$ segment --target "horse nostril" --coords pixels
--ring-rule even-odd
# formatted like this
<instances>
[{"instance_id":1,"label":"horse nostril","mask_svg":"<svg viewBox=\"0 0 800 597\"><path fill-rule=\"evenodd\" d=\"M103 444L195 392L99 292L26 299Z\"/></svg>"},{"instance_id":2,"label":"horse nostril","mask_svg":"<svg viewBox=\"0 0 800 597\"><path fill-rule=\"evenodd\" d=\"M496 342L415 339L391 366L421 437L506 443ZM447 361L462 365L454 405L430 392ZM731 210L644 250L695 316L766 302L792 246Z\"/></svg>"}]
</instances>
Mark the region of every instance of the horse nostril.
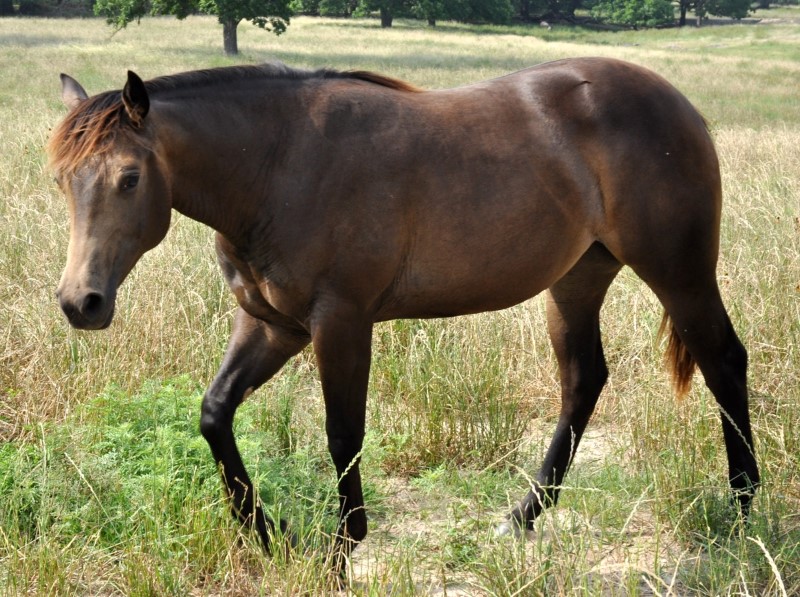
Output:
<instances>
[{"instance_id":1,"label":"horse nostril","mask_svg":"<svg viewBox=\"0 0 800 597\"><path fill-rule=\"evenodd\" d=\"M59 296L59 301L63 312L68 320L72 321L77 313L77 310L72 303L65 301L60 300Z\"/></svg>"},{"instance_id":2,"label":"horse nostril","mask_svg":"<svg viewBox=\"0 0 800 597\"><path fill-rule=\"evenodd\" d=\"M100 293L92 292L86 295L83 300L80 311L86 318L90 319L99 314L102 310L104 303L104 297Z\"/></svg>"}]
</instances>

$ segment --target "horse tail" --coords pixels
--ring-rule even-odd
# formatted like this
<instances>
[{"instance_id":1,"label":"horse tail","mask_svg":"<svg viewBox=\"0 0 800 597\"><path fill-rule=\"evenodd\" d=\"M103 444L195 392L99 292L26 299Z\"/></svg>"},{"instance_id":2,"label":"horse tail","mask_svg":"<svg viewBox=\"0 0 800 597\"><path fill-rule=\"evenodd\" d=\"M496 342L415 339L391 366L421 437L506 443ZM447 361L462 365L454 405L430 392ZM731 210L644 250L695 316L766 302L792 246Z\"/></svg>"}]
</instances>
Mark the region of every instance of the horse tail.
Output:
<instances>
[{"instance_id":1,"label":"horse tail","mask_svg":"<svg viewBox=\"0 0 800 597\"><path fill-rule=\"evenodd\" d=\"M684 397L690 389L692 377L696 367L696 362L679 336L668 314L665 311L658 332L659 339L669 330L669 335L665 357L667 365L671 372L673 387L679 399Z\"/></svg>"}]
</instances>

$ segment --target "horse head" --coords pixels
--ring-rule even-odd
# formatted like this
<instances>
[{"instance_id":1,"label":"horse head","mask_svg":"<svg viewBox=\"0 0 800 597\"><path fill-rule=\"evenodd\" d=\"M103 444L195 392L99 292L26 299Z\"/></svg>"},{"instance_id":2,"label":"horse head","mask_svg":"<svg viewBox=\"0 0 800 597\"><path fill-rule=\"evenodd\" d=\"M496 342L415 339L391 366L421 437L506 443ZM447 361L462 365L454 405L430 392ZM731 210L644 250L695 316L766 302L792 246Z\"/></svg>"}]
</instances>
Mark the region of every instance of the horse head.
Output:
<instances>
[{"instance_id":1,"label":"horse head","mask_svg":"<svg viewBox=\"0 0 800 597\"><path fill-rule=\"evenodd\" d=\"M67 75L62 75L62 100L72 111L55 130L48 145L50 161L59 185L66 196L70 215L70 238L66 265L57 290L60 305L71 325L81 329L103 329L111 323L118 287L142 255L161 242L170 226L171 198L164 170L153 149L153 122L148 117L150 102L144 82L130 70L123 91L110 92L90 97L79 83Z\"/></svg>"}]
</instances>

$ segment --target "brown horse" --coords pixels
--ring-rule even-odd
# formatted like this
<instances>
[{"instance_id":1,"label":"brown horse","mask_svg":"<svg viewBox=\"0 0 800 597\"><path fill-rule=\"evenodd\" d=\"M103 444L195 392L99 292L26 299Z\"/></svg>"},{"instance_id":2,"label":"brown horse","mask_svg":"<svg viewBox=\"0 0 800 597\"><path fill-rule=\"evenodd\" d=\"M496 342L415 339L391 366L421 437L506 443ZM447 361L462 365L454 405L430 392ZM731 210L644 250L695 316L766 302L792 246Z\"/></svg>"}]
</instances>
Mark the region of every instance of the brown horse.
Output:
<instances>
[{"instance_id":1,"label":"brown horse","mask_svg":"<svg viewBox=\"0 0 800 597\"><path fill-rule=\"evenodd\" d=\"M506 308L548 289L548 329L560 367L562 408L554 437L530 491L510 514L503 531L527 530L545 506L555 503L558 490L607 377L598 316L607 288L624 264L634 269L665 306L664 326L670 335L667 351L677 392L686 392L696 363L720 406L732 492L745 515L759 481L749 421L746 381L747 354L736 335L721 300L716 279L721 202L720 172L715 150L703 118L677 90L653 72L615 60L588 58L548 63L489 81L451 90L423 91L405 83L367 72L298 71L279 65L221 68L143 81L130 71L124 89L89 97L76 81L62 74L62 97L72 111L54 132L48 148L54 173L69 202L71 229L67 263L57 294L69 322L79 329L104 329L112 320L117 289L139 258L165 237L172 208L216 229L218 262L240 305L225 358L203 401L200 428L220 469L235 517L256 527L268 550L275 523L263 514L233 438L232 422L237 405L311 342L316 356L324 394L328 443L339 478L340 514L338 541L345 554L368 533L359 470L373 323L396 318L444 317Z\"/></svg>"}]
</instances>

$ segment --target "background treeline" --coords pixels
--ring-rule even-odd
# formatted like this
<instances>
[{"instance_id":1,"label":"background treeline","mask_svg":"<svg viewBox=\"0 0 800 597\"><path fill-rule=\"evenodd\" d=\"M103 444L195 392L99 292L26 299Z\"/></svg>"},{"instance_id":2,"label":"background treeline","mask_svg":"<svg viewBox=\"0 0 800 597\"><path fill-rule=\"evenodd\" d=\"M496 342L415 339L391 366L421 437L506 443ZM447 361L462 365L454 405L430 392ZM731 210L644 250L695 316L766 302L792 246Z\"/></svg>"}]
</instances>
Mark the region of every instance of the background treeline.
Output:
<instances>
[{"instance_id":1,"label":"background treeline","mask_svg":"<svg viewBox=\"0 0 800 597\"><path fill-rule=\"evenodd\" d=\"M310 16L349 17L380 16L382 26L391 27L394 18L412 18L425 20L431 25L444 20L483 24L506 24L514 22L580 23L586 22L633 27L654 27L687 24L687 15L691 14L698 24L707 16L722 16L741 19L757 8L769 8L770 0L762 0L755 5L749 0L480 0L287 0L293 14ZM96 0L0 0L0 16L19 14L35 16L88 16L96 13ZM799 4L800 0L780 0L771 4Z\"/></svg>"},{"instance_id":2,"label":"background treeline","mask_svg":"<svg viewBox=\"0 0 800 597\"><path fill-rule=\"evenodd\" d=\"M749 0L625 0L291 0L291 6L296 14L336 17L365 16L377 13L381 18L382 26L390 27L395 17L424 19L432 25L441 20L447 20L478 24L507 24L513 22L540 22L566 24L593 22L635 27L639 26L652 27L686 23L687 14L691 11L698 20L711 15L742 19L756 8L769 8L769 2L763 2L756 6ZM784 0L784 4L797 4L799 0Z\"/></svg>"}]
</instances>

